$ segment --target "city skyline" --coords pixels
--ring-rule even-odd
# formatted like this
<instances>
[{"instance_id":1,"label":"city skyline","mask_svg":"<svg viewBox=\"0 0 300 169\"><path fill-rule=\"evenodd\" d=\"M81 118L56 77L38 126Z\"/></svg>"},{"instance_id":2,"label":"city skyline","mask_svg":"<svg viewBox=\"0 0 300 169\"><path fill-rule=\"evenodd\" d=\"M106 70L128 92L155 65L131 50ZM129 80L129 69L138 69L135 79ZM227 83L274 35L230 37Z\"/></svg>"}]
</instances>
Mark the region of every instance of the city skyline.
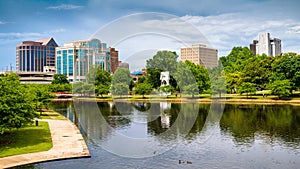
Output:
<instances>
[{"instance_id":1,"label":"city skyline","mask_svg":"<svg viewBox=\"0 0 300 169\"><path fill-rule=\"evenodd\" d=\"M5 70L11 63L15 70L16 56L15 46L23 41L51 37L55 39L60 47L63 43L75 40L91 38L95 32L105 25L120 17L134 13L149 12L158 12L172 14L187 22L192 24L207 38L211 45L219 51L219 57L227 55L234 46L247 46L256 38L259 32L269 32L273 37L277 37L282 40L282 52L300 52L298 42L300 39L300 20L297 9L299 2L271 0L260 1L230 0L225 5L216 0L210 1L187 1L183 2L179 1L170 1L162 2L158 1L144 2L140 2L131 0L124 2L107 2L91 0L86 2L78 1L27 1L13 0L8 2L4 1L0 1L0 35L1 41L0 49L2 52L0 66L0 71ZM116 47L119 51L120 60L124 60L129 55L124 48Z\"/></svg>"}]
</instances>

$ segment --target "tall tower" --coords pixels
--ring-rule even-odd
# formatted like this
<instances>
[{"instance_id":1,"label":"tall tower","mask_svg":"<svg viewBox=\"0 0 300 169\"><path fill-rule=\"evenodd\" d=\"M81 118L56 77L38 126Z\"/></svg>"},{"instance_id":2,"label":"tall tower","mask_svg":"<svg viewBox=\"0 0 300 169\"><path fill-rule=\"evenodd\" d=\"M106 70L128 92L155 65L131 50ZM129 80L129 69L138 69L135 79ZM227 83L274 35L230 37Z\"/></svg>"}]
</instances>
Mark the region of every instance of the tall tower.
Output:
<instances>
[{"instance_id":1,"label":"tall tower","mask_svg":"<svg viewBox=\"0 0 300 169\"><path fill-rule=\"evenodd\" d=\"M270 34L268 33L259 33L258 45L258 49L257 54L265 54L269 56L272 56L272 54L270 40Z\"/></svg>"},{"instance_id":2,"label":"tall tower","mask_svg":"<svg viewBox=\"0 0 300 169\"><path fill-rule=\"evenodd\" d=\"M277 38L272 39L271 37L270 39L270 34L268 33L259 33L258 38L258 40L253 40L253 42L254 43L250 44L250 48L254 55L258 54L260 55L265 54L268 56L277 56L281 54L281 40Z\"/></svg>"}]
</instances>

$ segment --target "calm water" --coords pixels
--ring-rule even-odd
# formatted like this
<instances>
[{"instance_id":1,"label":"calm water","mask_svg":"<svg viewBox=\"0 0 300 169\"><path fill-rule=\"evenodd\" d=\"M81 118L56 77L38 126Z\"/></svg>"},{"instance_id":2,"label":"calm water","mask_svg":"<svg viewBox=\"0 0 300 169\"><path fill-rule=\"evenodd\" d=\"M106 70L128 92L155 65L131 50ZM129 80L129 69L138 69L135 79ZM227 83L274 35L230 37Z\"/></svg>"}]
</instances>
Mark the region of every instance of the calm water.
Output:
<instances>
[{"instance_id":1,"label":"calm water","mask_svg":"<svg viewBox=\"0 0 300 169\"><path fill-rule=\"evenodd\" d=\"M123 168L279 168L299 168L300 164L300 107L287 105L217 105L184 103L186 104L166 103L126 103L122 102L78 103L73 104L64 102L52 104L56 110L77 124L84 135L92 157L88 159L67 160L37 164L25 168ZM185 164L179 164L179 160L183 160ZM192 163L186 165L186 160Z\"/></svg>"}]
</instances>

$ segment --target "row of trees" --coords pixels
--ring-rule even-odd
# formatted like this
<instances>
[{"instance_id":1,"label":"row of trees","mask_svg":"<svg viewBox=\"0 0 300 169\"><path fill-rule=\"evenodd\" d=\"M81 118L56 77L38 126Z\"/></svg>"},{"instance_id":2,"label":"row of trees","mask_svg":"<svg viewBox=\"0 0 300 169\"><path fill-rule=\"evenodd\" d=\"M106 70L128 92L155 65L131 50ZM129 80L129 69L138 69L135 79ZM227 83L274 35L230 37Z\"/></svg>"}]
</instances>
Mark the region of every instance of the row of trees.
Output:
<instances>
[{"instance_id":1,"label":"row of trees","mask_svg":"<svg viewBox=\"0 0 300 169\"><path fill-rule=\"evenodd\" d=\"M139 77L137 85L133 82L128 69L118 69L112 77L108 72L96 66L92 67L86 77L86 83L80 82L74 84L73 89L74 93L78 93L82 95L90 95L94 93L101 95L111 93L114 95L126 95L130 92L143 95L150 94L151 92L160 91L167 93L185 93L195 95L203 93L219 94L226 93L252 94L262 90L270 90L271 94L275 94L279 96L288 96L292 94L293 90L298 90L300 85L300 56L295 53L287 53L274 57L269 57L265 55L259 55L255 56L249 48L245 47L234 47L229 55L220 58L218 66L212 69L207 69L203 66L197 65L189 61L183 62L178 62L178 56L175 52L169 51L159 51L150 59L146 61L147 75ZM59 91L69 91L71 86L67 83L66 76L57 74L50 89L52 92ZM161 87L160 73L167 70L170 74L170 85Z\"/></svg>"},{"instance_id":2,"label":"row of trees","mask_svg":"<svg viewBox=\"0 0 300 169\"><path fill-rule=\"evenodd\" d=\"M73 84L73 92L78 94L87 96L92 94L95 92L96 95L101 95L109 93L120 96L126 95L130 92L137 94L144 95L159 91L167 93L179 93L183 92L195 95L193 94L201 93L210 89L210 82L208 72L203 66L196 65L191 62L177 62L178 56L175 52L167 51L160 51L151 59L147 60L147 72L146 76L142 76L138 78L138 82L134 83L132 78L128 69L119 68L112 77L107 71L103 70L99 67L95 66L91 68L89 72L86 76L86 83L78 82ZM164 86L161 87L160 75L162 71L170 71L170 85Z\"/></svg>"},{"instance_id":3,"label":"row of trees","mask_svg":"<svg viewBox=\"0 0 300 169\"><path fill-rule=\"evenodd\" d=\"M228 93L245 93L249 94L254 93L259 90L271 90L271 93L280 96L288 96L292 94L293 90L298 90L300 86L300 56L295 53L285 53L279 56L273 57L269 57L265 55L260 55L254 56L252 52L246 47L235 47L228 56L221 57L220 61L223 65L227 83L226 84Z\"/></svg>"}]
</instances>

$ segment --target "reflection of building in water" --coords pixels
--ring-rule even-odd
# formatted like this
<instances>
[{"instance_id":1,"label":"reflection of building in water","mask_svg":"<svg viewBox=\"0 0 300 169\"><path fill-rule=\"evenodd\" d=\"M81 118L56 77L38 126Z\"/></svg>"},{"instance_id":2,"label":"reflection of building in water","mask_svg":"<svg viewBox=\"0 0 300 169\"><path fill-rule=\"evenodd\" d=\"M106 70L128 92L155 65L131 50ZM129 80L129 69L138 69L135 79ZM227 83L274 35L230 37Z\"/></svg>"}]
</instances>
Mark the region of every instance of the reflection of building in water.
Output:
<instances>
[{"instance_id":1,"label":"reflection of building in water","mask_svg":"<svg viewBox=\"0 0 300 169\"><path fill-rule=\"evenodd\" d=\"M170 121L171 115L165 114L166 113L161 113L161 122L162 128L169 128L170 126Z\"/></svg>"},{"instance_id":2,"label":"reflection of building in water","mask_svg":"<svg viewBox=\"0 0 300 169\"><path fill-rule=\"evenodd\" d=\"M161 115L160 113L161 118L161 122L162 128L169 128L170 126L170 121L171 115L170 115L164 112L167 110L171 109L171 103L164 102L160 102L160 109Z\"/></svg>"},{"instance_id":3,"label":"reflection of building in water","mask_svg":"<svg viewBox=\"0 0 300 169\"><path fill-rule=\"evenodd\" d=\"M111 111L114 105L114 102L108 102L110 109Z\"/></svg>"},{"instance_id":4,"label":"reflection of building in water","mask_svg":"<svg viewBox=\"0 0 300 169\"><path fill-rule=\"evenodd\" d=\"M160 102L160 108L161 112L165 112L163 111L167 110L171 108L171 103L164 102Z\"/></svg>"}]
</instances>

